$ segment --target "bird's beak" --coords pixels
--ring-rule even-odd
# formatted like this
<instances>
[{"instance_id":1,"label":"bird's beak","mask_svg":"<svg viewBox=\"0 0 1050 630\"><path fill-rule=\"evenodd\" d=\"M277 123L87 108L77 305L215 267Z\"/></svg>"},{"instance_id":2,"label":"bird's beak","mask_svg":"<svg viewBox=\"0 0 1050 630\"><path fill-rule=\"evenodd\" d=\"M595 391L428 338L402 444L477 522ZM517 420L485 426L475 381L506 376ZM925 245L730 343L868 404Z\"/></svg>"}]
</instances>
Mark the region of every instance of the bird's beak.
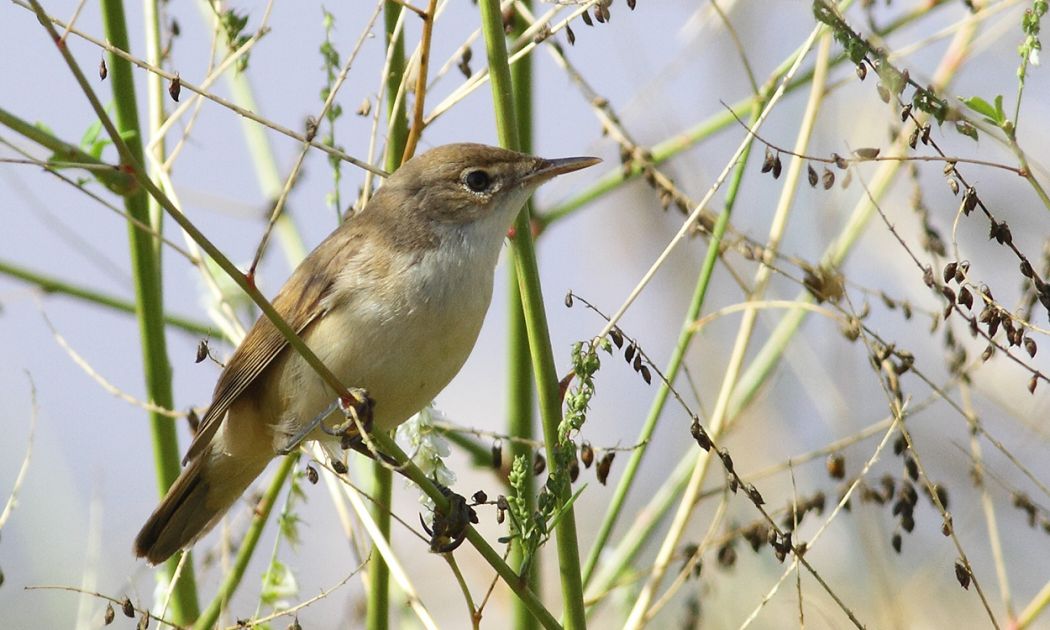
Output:
<instances>
[{"instance_id":1,"label":"bird's beak","mask_svg":"<svg viewBox=\"0 0 1050 630\"><path fill-rule=\"evenodd\" d=\"M602 161L599 157L571 157L556 159L541 159L537 161L534 170L524 178L524 183L531 185L538 185L559 175L575 171L595 165Z\"/></svg>"}]
</instances>

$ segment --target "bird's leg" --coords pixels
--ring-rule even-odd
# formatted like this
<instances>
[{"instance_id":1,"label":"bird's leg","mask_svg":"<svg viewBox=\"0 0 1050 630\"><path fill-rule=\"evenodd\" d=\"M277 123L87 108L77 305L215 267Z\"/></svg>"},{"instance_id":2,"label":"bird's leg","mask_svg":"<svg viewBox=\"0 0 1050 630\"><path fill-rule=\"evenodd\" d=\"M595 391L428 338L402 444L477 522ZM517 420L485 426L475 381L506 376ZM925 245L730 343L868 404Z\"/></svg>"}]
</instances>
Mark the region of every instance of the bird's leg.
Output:
<instances>
[{"instance_id":1,"label":"bird's leg","mask_svg":"<svg viewBox=\"0 0 1050 630\"><path fill-rule=\"evenodd\" d=\"M312 432L319 426L327 433L328 429L324 426L323 421L340 407L340 401L337 399L305 425L300 431L293 435L287 444L283 447L277 450L277 455L286 455L292 453L307 437Z\"/></svg>"},{"instance_id":2,"label":"bird's leg","mask_svg":"<svg viewBox=\"0 0 1050 630\"><path fill-rule=\"evenodd\" d=\"M355 388L350 391L354 396L353 400L336 399L296 433L291 438L285 446L277 450L277 455L286 455L292 453L315 429L320 428L324 433L337 437L344 437L351 434L351 430L356 428L359 421L369 430L372 420L372 410L374 403L365 390ZM324 424L325 420L338 409L343 410L347 420L342 423L330 428Z\"/></svg>"}]
</instances>

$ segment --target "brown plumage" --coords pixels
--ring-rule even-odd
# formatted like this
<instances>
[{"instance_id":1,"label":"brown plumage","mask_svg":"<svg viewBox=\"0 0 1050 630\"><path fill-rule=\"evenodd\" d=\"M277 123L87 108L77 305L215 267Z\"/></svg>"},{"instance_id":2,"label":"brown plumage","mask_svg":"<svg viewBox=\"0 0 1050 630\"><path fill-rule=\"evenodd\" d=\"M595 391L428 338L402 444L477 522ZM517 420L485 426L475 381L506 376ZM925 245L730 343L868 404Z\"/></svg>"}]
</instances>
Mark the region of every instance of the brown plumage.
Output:
<instances>
[{"instance_id":1,"label":"brown plumage","mask_svg":"<svg viewBox=\"0 0 1050 630\"><path fill-rule=\"evenodd\" d=\"M482 145L463 144L440 147L408 161L377 191L365 209L339 226L299 265L272 303L276 310L344 385L366 389L374 402L374 427L389 431L425 406L456 374L473 348L491 297L494 268L505 233L532 190L551 177L597 163L594 158L547 160ZM280 451L333 401L335 394L293 350L269 320L261 316L232 355L216 384L212 401L184 458L185 468L135 538L134 552L154 565L192 544L212 527ZM330 442L335 439L316 429L305 438Z\"/></svg>"}]
</instances>

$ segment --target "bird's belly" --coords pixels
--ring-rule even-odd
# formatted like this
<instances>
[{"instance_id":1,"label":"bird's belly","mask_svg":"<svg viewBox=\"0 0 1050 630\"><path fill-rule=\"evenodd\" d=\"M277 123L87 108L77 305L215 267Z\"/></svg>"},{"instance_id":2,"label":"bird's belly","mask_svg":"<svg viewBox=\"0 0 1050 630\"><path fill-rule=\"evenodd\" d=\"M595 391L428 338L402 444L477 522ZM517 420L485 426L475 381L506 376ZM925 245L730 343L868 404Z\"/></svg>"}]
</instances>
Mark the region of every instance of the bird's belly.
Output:
<instances>
[{"instance_id":1,"label":"bird's belly","mask_svg":"<svg viewBox=\"0 0 1050 630\"><path fill-rule=\"evenodd\" d=\"M358 301L331 310L304 332L304 340L345 386L365 389L374 402L373 418L375 428L391 430L428 404L456 375L472 351L485 316L491 291L490 285L477 287L455 303L442 299L420 300L412 310L381 302ZM279 448L333 401L336 395L294 351L285 349L286 360L277 368L283 372L279 378L292 379L293 386L281 390L292 393L283 402L274 437L275 448ZM325 435L316 430L308 437L321 439Z\"/></svg>"}]
</instances>

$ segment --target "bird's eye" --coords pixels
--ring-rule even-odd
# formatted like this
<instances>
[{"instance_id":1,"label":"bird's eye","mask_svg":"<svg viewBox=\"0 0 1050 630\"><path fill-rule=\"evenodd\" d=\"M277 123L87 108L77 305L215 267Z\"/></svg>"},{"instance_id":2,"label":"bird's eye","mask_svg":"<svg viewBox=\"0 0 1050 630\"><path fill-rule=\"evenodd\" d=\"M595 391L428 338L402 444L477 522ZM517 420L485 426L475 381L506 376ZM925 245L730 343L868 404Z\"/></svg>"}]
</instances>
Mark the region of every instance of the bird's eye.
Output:
<instances>
[{"instance_id":1,"label":"bird's eye","mask_svg":"<svg viewBox=\"0 0 1050 630\"><path fill-rule=\"evenodd\" d=\"M467 173L464 178L464 181L469 189L479 193L485 191L489 186L491 182L490 177L484 170L474 170Z\"/></svg>"}]
</instances>

